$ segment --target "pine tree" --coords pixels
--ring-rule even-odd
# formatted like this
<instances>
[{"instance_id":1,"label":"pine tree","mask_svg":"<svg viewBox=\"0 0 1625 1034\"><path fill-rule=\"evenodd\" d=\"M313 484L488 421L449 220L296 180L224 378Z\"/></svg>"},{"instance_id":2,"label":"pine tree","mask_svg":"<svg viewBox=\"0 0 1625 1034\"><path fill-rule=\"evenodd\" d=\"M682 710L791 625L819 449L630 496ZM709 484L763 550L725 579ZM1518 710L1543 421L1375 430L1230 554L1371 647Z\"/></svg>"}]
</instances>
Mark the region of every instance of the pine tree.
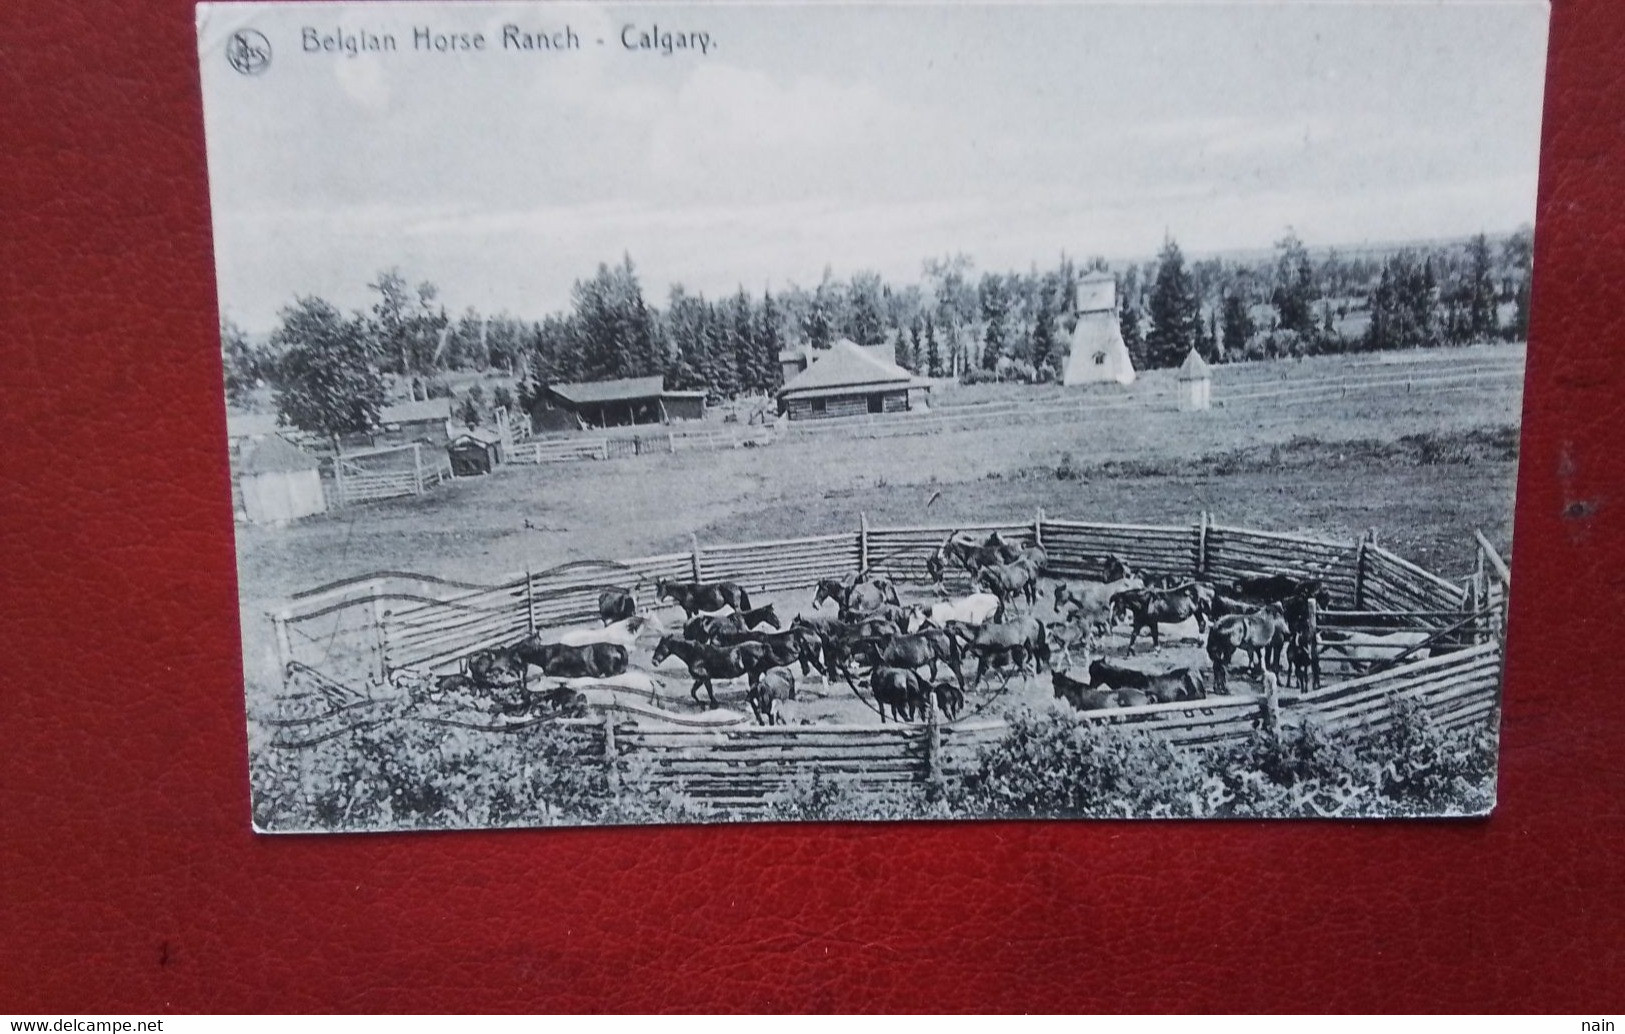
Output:
<instances>
[{"instance_id":1,"label":"pine tree","mask_svg":"<svg viewBox=\"0 0 1625 1034\"><path fill-rule=\"evenodd\" d=\"M999 359L1005 355L1009 346L1006 322L1010 305L1010 300L1002 277L990 273L983 277L980 292L981 313L984 321L983 346L981 365L984 370L993 370L997 368Z\"/></svg>"},{"instance_id":2,"label":"pine tree","mask_svg":"<svg viewBox=\"0 0 1625 1034\"><path fill-rule=\"evenodd\" d=\"M1175 241L1170 236L1160 254L1157 274L1149 302L1149 314L1153 325L1146 335L1146 365L1155 368L1179 366L1189 351L1197 346L1201 338L1202 322L1199 301L1193 279L1185 266L1183 255Z\"/></svg>"},{"instance_id":3,"label":"pine tree","mask_svg":"<svg viewBox=\"0 0 1625 1034\"><path fill-rule=\"evenodd\" d=\"M1126 306L1120 311L1120 331L1132 364L1138 370L1148 369L1148 358L1146 344L1138 312L1134 307Z\"/></svg>"},{"instance_id":4,"label":"pine tree","mask_svg":"<svg viewBox=\"0 0 1625 1034\"><path fill-rule=\"evenodd\" d=\"M1239 293L1226 294L1221 305L1221 331L1224 356L1227 360L1234 361L1243 357L1248 343L1256 329L1245 301Z\"/></svg>"},{"instance_id":5,"label":"pine tree","mask_svg":"<svg viewBox=\"0 0 1625 1034\"><path fill-rule=\"evenodd\" d=\"M764 374L762 384L763 390L770 394L782 386L783 380L779 357L782 347L779 325L779 315L771 294L765 291L756 322L756 348L762 360Z\"/></svg>"},{"instance_id":6,"label":"pine tree","mask_svg":"<svg viewBox=\"0 0 1625 1034\"><path fill-rule=\"evenodd\" d=\"M1498 329L1493 263L1487 239L1481 232L1468 243L1469 268L1467 290L1466 323L1467 336L1474 340L1490 340L1496 336Z\"/></svg>"},{"instance_id":7,"label":"pine tree","mask_svg":"<svg viewBox=\"0 0 1625 1034\"><path fill-rule=\"evenodd\" d=\"M943 377L943 370L942 357L937 338L934 323L928 314L925 318L924 334L927 374L931 377Z\"/></svg>"}]
</instances>

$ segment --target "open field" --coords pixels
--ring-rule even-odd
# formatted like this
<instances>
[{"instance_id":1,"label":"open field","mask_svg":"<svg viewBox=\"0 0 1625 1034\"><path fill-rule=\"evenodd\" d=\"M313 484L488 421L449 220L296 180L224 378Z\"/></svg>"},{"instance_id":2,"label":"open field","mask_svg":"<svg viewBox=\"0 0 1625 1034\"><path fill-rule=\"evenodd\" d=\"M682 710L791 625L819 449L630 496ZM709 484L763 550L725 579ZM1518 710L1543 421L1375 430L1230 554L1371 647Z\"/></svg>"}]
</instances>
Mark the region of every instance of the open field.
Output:
<instances>
[{"instance_id":1,"label":"open field","mask_svg":"<svg viewBox=\"0 0 1625 1034\"><path fill-rule=\"evenodd\" d=\"M1471 564L1470 531L1479 527L1502 550L1509 545L1521 381L1504 376L1450 383L1441 390L1405 392L1407 373L1423 369L1445 373L1520 363L1522 349L1490 346L1438 354L1339 357L1220 368L1214 381L1215 410L1181 415L1164 402L1168 381L1164 372L1145 376L1128 393L1086 392L1075 409L1053 419L884 438L834 433L789 436L769 448L498 469L491 477L455 481L427 495L352 509L283 528L238 527L239 572L249 681L265 684L276 672L264 612L297 590L373 570L407 570L480 582L572 560L637 556L687 549L691 532L707 542L749 541L856 529L861 511L880 526L1027 517L1040 507L1053 516L1102 521L1190 523L1205 509L1223 524L1351 538L1374 526L1387 547L1450 578L1462 575ZM945 391L936 412L959 412L1024 396L1056 398L1063 389L986 385ZM1281 387L1312 388L1331 379L1378 382L1338 397L1261 394Z\"/></svg>"}]
</instances>

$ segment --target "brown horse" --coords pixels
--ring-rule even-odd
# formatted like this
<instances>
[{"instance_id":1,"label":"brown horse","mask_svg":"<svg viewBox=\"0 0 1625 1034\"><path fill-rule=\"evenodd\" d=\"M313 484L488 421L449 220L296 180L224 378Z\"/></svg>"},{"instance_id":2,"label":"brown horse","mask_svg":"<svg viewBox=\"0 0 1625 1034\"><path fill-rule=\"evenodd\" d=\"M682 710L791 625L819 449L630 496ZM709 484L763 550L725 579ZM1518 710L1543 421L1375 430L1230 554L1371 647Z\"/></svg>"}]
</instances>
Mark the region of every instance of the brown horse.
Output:
<instances>
[{"instance_id":1,"label":"brown horse","mask_svg":"<svg viewBox=\"0 0 1625 1034\"><path fill-rule=\"evenodd\" d=\"M1160 645L1159 624L1181 622L1195 616L1200 631L1206 631L1206 617L1208 610L1195 583L1186 583L1182 588L1171 590L1137 589L1117 593L1110 599L1114 613L1125 612L1132 616L1132 627L1126 652L1132 654L1135 640L1141 629L1149 629L1153 649Z\"/></svg>"},{"instance_id":2,"label":"brown horse","mask_svg":"<svg viewBox=\"0 0 1625 1034\"><path fill-rule=\"evenodd\" d=\"M692 678L691 697L698 703L698 690L703 686L712 705L716 705L713 680L746 677L751 688L757 685L763 672L773 666L767 647L759 642L743 642L727 648L698 643L667 635L657 643L651 662L656 665L674 655L684 662Z\"/></svg>"},{"instance_id":3,"label":"brown horse","mask_svg":"<svg viewBox=\"0 0 1625 1034\"><path fill-rule=\"evenodd\" d=\"M1225 616L1215 623L1208 633L1206 648L1214 669L1215 692L1228 693L1226 667L1238 649L1246 651L1253 668L1261 675L1266 665L1277 668L1280 649L1290 636L1289 627L1279 607L1272 603L1256 613Z\"/></svg>"},{"instance_id":4,"label":"brown horse","mask_svg":"<svg viewBox=\"0 0 1625 1034\"><path fill-rule=\"evenodd\" d=\"M1013 561L984 567L976 575L975 584L986 589L999 598L1002 604L1006 604L1018 595L1025 599L1029 606L1035 605L1037 598L1038 565L1031 557L1023 556Z\"/></svg>"},{"instance_id":5,"label":"brown horse","mask_svg":"<svg viewBox=\"0 0 1625 1034\"><path fill-rule=\"evenodd\" d=\"M738 583L724 581L711 583L673 581L658 577L655 582L656 598L661 601L670 599L677 603L688 616L692 617L702 611L713 612L729 606L742 613L752 608L748 594Z\"/></svg>"}]
</instances>

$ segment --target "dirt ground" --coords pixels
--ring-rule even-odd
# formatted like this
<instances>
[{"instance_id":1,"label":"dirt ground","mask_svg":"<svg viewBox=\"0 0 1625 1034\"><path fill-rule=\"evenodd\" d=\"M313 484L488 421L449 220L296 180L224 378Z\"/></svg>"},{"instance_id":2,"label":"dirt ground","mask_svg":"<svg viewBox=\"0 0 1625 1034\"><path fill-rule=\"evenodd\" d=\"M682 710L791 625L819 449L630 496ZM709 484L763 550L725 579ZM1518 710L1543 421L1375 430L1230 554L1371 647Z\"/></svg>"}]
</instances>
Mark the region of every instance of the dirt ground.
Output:
<instances>
[{"instance_id":1,"label":"dirt ground","mask_svg":"<svg viewBox=\"0 0 1625 1034\"><path fill-rule=\"evenodd\" d=\"M350 509L279 528L237 528L245 655L251 691L272 681L275 668L265 613L295 592L339 578L380 570L405 570L483 583L577 559L630 557L685 550L693 533L703 542L742 542L856 529L862 512L874 527L1026 518L1041 507L1052 517L1125 522L1193 523L1204 509L1222 524L1350 538L1374 527L1384 545L1447 577L1458 578L1472 566L1472 529L1509 548L1521 390L1516 379L1497 378L1410 392L1388 385L1335 398L1245 397L1225 405L1225 395L1256 396L1263 386L1338 377L1349 380L1398 378L1521 361L1522 349L1500 346L1411 355L1406 366L1368 355L1218 368L1213 411L1182 415L1166 403L1166 371L1143 377L1122 405L1095 405L1099 390L1080 397L1078 411L1053 420L880 439L827 434L786 438L767 448L645 456L614 461L502 467L490 476L453 481L425 495ZM981 385L943 392L936 413L964 411L1022 396L1014 385ZM1063 389L1042 385L1024 391L1058 397ZM848 703L830 696L830 719Z\"/></svg>"}]
</instances>

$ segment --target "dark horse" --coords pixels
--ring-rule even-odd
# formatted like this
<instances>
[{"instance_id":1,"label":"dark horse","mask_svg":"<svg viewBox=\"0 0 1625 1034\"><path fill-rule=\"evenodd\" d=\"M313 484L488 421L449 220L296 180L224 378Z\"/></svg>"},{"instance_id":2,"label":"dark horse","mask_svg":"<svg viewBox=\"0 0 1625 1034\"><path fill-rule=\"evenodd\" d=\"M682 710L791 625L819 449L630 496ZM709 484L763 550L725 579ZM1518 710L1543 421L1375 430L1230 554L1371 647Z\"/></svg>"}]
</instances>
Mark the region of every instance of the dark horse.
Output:
<instances>
[{"instance_id":1,"label":"dark horse","mask_svg":"<svg viewBox=\"0 0 1625 1034\"><path fill-rule=\"evenodd\" d=\"M662 578L655 581L656 598L662 601L670 599L676 602L690 618L701 611L717 611L729 606L742 613L751 609L748 593L737 583L726 581L712 583L670 581Z\"/></svg>"},{"instance_id":2,"label":"dark horse","mask_svg":"<svg viewBox=\"0 0 1625 1034\"><path fill-rule=\"evenodd\" d=\"M900 600L891 582L882 578L864 579L859 575L841 579L825 578L819 580L812 606L816 609L826 599L835 601L842 620L851 620L854 615L871 613L887 606L900 606Z\"/></svg>"},{"instance_id":3,"label":"dark horse","mask_svg":"<svg viewBox=\"0 0 1625 1034\"><path fill-rule=\"evenodd\" d=\"M757 641L748 641L725 647L692 642L669 635L661 638L653 652L653 664L657 665L673 655L684 661L692 678L691 697L698 703L698 690L704 685L711 705L716 705L713 680L747 677L750 693L755 691L763 672L775 665L767 644Z\"/></svg>"},{"instance_id":4,"label":"dark horse","mask_svg":"<svg viewBox=\"0 0 1625 1034\"><path fill-rule=\"evenodd\" d=\"M1206 630L1211 596L1195 583L1188 583L1177 590L1136 589L1123 591L1112 596L1111 603L1114 614L1121 610L1131 615L1132 625L1127 652L1132 653L1135 640L1142 629L1149 629L1153 648L1159 647L1159 623L1178 623L1194 616L1201 631Z\"/></svg>"}]
</instances>

